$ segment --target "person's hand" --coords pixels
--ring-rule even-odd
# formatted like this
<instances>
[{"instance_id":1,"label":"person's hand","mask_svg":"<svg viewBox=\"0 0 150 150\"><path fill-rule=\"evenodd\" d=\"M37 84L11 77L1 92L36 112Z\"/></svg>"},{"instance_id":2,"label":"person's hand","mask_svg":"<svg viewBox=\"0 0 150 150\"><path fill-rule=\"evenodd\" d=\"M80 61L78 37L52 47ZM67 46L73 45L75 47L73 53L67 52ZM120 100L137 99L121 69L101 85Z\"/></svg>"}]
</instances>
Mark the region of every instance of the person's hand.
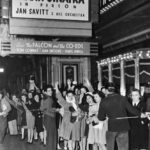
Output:
<instances>
[{"instance_id":1,"label":"person's hand","mask_svg":"<svg viewBox=\"0 0 150 150\"><path fill-rule=\"evenodd\" d=\"M147 114L143 113L142 112L140 117L143 118L147 118L149 116Z\"/></svg>"},{"instance_id":2,"label":"person's hand","mask_svg":"<svg viewBox=\"0 0 150 150\"><path fill-rule=\"evenodd\" d=\"M92 123L92 119L93 118L89 117L86 122L88 123L86 124L88 124Z\"/></svg>"},{"instance_id":3,"label":"person's hand","mask_svg":"<svg viewBox=\"0 0 150 150\"><path fill-rule=\"evenodd\" d=\"M59 91L58 86L59 85L58 81L56 82L55 83L55 89L57 93Z\"/></svg>"},{"instance_id":4,"label":"person's hand","mask_svg":"<svg viewBox=\"0 0 150 150\"><path fill-rule=\"evenodd\" d=\"M0 112L0 116L6 117L4 116L6 116L6 113L4 112Z\"/></svg>"},{"instance_id":5,"label":"person's hand","mask_svg":"<svg viewBox=\"0 0 150 150\"><path fill-rule=\"evenodd\" d=\"M59 109L59 112L62 117L64 114L64 108L63 107Z\"/></svg>"},{"instance_id":6,"label":"person's hand","mask_svg":"<svg viewBox=\"0 0 150 150\"><path fill-rule=\"evenodd\" d=\"M100 92L102 87L100 82L98 82L98 89Z\"/></svg>"},{"instance_id":7,"label":"person's hand","mask_svg":"<svg viewBox=\"0 0 150 150\"><path fill-rule=\"evenodd\" d=\"M56 108L56 112L59 112L61 110L58 108Z\"/></svg>"},{"instance_id":8,"label":"person's hand","mask_svg":"<svg viewBox=\"0 0 150 150\"><path fill-rule=\"evenodd\" d=\"M92 116L92 121L95 123L99 123L99 119L95 116L93 118Z\"/></svg>"},{"instance_id":9,"label":"person's hand","mask_svg":"<svg viewBox=\"0 0 150 150\"><path fill-rule=\"evenodd\" d=\"M150 120L150 112L147 112L145 113L148 119Z\"/></svg>"},{"instance_id":10,"label":"person's hand","mask_svg":"<svg viewBox=\"0 0 150 150\"><path fill-rule=\"evenodd\" d=\"M78 112L76 111L72 113L72 116L78 116Z\"/></svg>"},{"instance_id":11,"label":"person's hand","mask_svg":"<svg viewBox=\"0 0 150 150\"><path fill-rule=\"evenodd\" d=\"M84 94L80 94L79 99L79 104L83 103L82 102L82 100L84 96Z\"/></svg>"}]
</instances>

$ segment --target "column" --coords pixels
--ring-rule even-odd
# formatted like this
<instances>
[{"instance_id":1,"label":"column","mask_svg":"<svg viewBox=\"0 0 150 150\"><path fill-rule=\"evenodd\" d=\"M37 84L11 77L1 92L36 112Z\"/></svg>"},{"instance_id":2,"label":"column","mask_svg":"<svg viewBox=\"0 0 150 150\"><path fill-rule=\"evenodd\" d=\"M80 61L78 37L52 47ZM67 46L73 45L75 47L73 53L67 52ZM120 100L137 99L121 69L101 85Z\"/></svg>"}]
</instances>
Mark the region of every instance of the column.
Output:
<instances>
[{"instance_id":1,"label":"column","mask_svg":"<svg viewBox=\"0 0 150 150\"><path fill-rule=\"evenodd\" d=\"M47 71L46 79L47 77L46 83L49 84L49 80L50 82L49 77L49 72L50 74L49 69L49 57L47 57L46 60L46 71L47 69L46 73Z\"/></svg>"},{"instance_id":2,"label":"column","mask_svg":"<svg viewBox=\"0 0 150 150\"><path fill-rule=\"evenodd\" d=\"M42 71L42 67L40 63L40 88L43 89L43 80Z\"/></svg>"},{"instance_id":3,"label":"column","mask_svg":"<svg viewBox=\"0 0 150 150\"><path fill-rule=\"evenodd\" d=\"M102 68L99 62L97 60L97 64L98 74L98 90L100 91L102 87Z\"/></svg>"},{"instance_id":4,"label":"column","mask_svg":"<svg viewBox=\"0 0 150 150\"><path fill-rule=\"evenodd\" d=\"M112 82L113 82L112 71L112 64L110 63L108 63L108 76L109 80L107 81Z\"/></svg>"},{"instance_id":5,"label":"column","mask_svg":"<svg viewBox=\"0 0 150 150\"><path fill-rule=\"evenodd\" d=\"M88 64L88 58L83 58L83 79L88 78L90 80L89 76L90 70Z\"/></svg>"},{"instance_id":6,"label":"column","mask_svg":"<svg viewBox=\"0 0 150 150\"><path fill-rule=\"evenodd\" d=\"M135 86L133 86L137 89L140 89L139 74L139 57L138 56L134 59L135 65Z\"/></svg>"},{"instance_id":7,"label":"column","mask_svg":"<svg viewBox=\"0 0 150 150\"><path fill-rule=\"evenodd\" d=\"M125 63L124 60L121 60L120 63L120 78L121 76L120 81L120 94L124 96L126 95L126 91L125 80L125 76L124 63Z\"/></svg>"}]
</instances>

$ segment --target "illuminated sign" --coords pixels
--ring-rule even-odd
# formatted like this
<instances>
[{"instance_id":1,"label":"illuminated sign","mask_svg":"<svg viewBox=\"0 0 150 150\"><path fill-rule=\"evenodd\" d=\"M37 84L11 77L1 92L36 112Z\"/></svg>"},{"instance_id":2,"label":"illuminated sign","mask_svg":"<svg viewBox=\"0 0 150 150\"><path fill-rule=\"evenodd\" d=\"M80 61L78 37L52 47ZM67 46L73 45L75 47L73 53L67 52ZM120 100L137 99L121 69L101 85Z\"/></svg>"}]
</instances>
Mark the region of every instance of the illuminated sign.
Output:
<instances>
[{"instance_id":1,"label":"illuminated sign","mask_svg":"<svg viewBox=\"0 0 150 150\"><path fill-rule=\"evenodd\" d=\"M107 5L108 5L114 1L116 0L100 0L100 8L102 8L106 6Z\"/></svg>"},{"instance_id":2,"label":"illuminated sign","mask_svg":"<svg viewBox=\"0 0 150 150\"><path fill-rule=\"evenodd\" d=\"M100 14L102 14L106 12L113 7L124 1L125 0L100 0Z\"/></svg>"},{"instance_id":3,"label":"illuminated sign","mask_svg":"<svg viewBox=\"0 0 150 150\"><path fill-rule=\"evenodd\" d=\"M98 51L98 47L96 50L96 54L93 50L91 46L93 44L86 42L58 42L40 41L35 41L29 40L31 41L23 40L12 40L11 43L11 49L10 54L34 54L51 55L75 55L82 56L97 55Z\"/></svg>"},{"instance_id":4,"label":"illuminated sign","mask_svg":"<svg viewBox=\"0 0 150 150\"><path fill-rule=\"evenodd\" d=\"M89 0L12 0L12 17L21 18L26 18L45 19L49 19L66 20L75 20L84 21L88 21L89 17Z\"/></svg>"}]
</instances>

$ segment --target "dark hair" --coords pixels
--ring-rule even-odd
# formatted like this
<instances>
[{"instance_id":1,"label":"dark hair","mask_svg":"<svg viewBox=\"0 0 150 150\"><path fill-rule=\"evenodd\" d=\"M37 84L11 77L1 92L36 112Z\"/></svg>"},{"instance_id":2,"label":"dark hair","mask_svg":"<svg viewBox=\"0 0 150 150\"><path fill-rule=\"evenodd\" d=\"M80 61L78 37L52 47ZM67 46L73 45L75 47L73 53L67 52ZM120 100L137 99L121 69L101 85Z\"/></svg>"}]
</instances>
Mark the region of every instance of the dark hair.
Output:
<instances>
[{"instance_id":1,"label":"dark hair","mask_svg":"<svg viewBox=\"0 0 150 150\"><path fill-rule=\"evenodd\" d=\"M85 92L89 92L88 88L85 86L81 86L80 90L81 89L83 88L87 91Z\"/></svg>"},{"instance_id":2,"label":"dark hair","mask_svg":"<svg viewBox=\"0 0 150 150\"><path fill-rule=\"evenodd\" d=\"M48 88L51 88L53 92L54 90L54 89L52 85L47 85L42 89L46 92Z\"/></svg>"},{"instance_id":3,"label":"dark hair","mask_svg":"<svg viewBox=\"0 0 150 150\"><path fill-rule=\"evenodd\" d=\"M33 94L33 100L37 94L39 97L39 101L41 101L41 94L36 92L34 93Z\"/></svg>"},{"instance_id":4,"label":"dark hair","mask_svg":"<svg viewBox=\"0 0 150 150\"><path fill-rule=\"evenodd\" d=\"M22 96L25 96L26 97L26 101L28 101L27 96L26 94L21 94L20 99L22 102Z\"/></svg>"},{"instance_id":5,"label":"dark hair","mask_svg":"<svg viewBox=\"0 0 150 150\"><path fill-rule=\"evenodd\" d=\"M96 90L98 91L94 91L93 94L98 94L102 99L106 97L105 96L103 92Z\"/></svg>"},{"instance_id":6,"label":"dark hair","mask_svg":"<svg viewBox=\"0 0 150 150\"><path fill-rule=\"evenodd\" d=\"M89 96L92 98L92 99L95 104L96 102L94 98L94 96L90 95L92 94L86 93L86 100L88 95Z\"/></svg>"},{"instance_id":7,"label":"dark hair","mask_svg":"<svg viewBox=\"0 0 150 150\"><path fill-rule=\"evenodd\" d=\"M115 84L112 82L108 82L107 86L106 84L106 90L107 88L109 92L115 92L116 90Z\"/></svg>"},{"instance_id":8,"label":"dark hair","mask_svg":"<svg viewBox=\"0 0 150 150\"><path fill-rule=\"evenodd\" d=\"M74 90L74 94L77 88L77 90L81 89L77 86L75 86L73 92Z\"/></svg>"},{"instance_id":9,"label":"dark hair","mask_svg":"<svg viewBox=\"0 0 150 150\"><path fill-rule=\"evenodd\" d=\"M73 93L71 94L75 95L74 91L70 90L69 89L66 93L67 96L69 93Z\"/></svg>"}]
</instances>

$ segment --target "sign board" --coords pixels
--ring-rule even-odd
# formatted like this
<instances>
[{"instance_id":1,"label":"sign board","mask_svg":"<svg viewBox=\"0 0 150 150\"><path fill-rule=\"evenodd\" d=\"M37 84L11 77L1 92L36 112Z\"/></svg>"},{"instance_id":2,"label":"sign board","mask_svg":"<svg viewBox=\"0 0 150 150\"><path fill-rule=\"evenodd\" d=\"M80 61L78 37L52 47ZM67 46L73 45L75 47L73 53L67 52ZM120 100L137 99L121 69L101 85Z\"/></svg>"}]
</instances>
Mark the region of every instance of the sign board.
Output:
<instances>
[{"instance_id":1,"label":"sign board","mask_svg":"<svg viewBox=\"0 0 150 150\"><path fill-rule=\"evenodd\" d=\"M106 6L115 1L116 0L100 0L100 9Z\"/></svg>"},{"instance_id":2,"label":"sign board","mask_svg":"<svg viewBox=\"0 0 150 150\"><path fill-rule=\"evenodd\" d=\"M73 20L84 21L88 21L89 19L89 0L12 0L12 17L21 18L25 18L44 19L48 19L65 20Z\"/></svg>"},{"instance_id":3,"label":"sign board","mask_svg":"<svg viewBox=\"0 0 150 150\"><path fill-rule=\"evenodd\" d=\"M11 43L11 49L10 54L34 54L51 55L69 55L86 56L90 56L90 43L86 42L58 42L40 41L35 41L29 40L31 41L23 40L12 40Z\"/></svg>"}]
</instances>

